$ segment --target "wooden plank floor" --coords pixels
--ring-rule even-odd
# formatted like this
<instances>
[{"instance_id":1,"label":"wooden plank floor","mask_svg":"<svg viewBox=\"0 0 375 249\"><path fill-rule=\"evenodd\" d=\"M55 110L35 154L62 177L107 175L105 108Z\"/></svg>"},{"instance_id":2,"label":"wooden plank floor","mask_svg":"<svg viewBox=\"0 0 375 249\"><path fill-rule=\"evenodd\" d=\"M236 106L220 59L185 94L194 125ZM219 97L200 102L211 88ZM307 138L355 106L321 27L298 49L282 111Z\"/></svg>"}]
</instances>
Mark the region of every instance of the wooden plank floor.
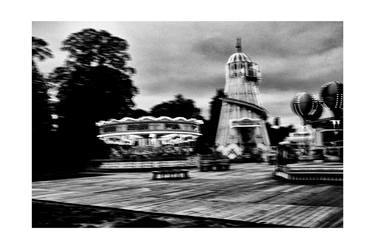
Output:
<instances>
[{"instance_id":1,"label":"wooden plank floor","mask_svg":"<svg viewBox=\"0 0 375 249\"><path fill-rule=\"evenodd\" d=\"M265 164L248 163L231 165L231 171L219 172L200 172L196 170L190 170L191 179L182 180L152 181L150 172L134 173L116 173L92 177L33 182L33 199L116 208L131 210L222 219L299 227L343 227L343 185L315 184L305 185L285 182L271 178L273 167Z\"/></svg>"}]
</instances>

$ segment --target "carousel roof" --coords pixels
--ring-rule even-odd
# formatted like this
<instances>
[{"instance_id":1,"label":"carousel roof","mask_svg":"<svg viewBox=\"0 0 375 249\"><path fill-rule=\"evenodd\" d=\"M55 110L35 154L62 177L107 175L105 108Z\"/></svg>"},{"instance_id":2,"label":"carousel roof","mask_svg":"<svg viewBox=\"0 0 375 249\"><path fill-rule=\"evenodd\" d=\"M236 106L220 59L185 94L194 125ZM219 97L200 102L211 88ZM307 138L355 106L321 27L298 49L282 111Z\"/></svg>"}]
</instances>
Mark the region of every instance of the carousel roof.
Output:
<instances>
[{"instance_id":1,"label":"carousel roof","mask_svg":"<svg viewBox=\"0 0 375 249\"><path fill-rule=\"evenodd\" d=\"M123 123L136 122L185 122L199 124L203 124L203 122L204 121L193 118L187 119L183 117L177 117L173 118L165 116L158 117L148 116L143 116L145 117L137 118L137 119L129 117L125 117L121 119L117 120L118 119L111 119L107 121L100 121L95 124L98 126Z\"/></svg>"}]
</instances>

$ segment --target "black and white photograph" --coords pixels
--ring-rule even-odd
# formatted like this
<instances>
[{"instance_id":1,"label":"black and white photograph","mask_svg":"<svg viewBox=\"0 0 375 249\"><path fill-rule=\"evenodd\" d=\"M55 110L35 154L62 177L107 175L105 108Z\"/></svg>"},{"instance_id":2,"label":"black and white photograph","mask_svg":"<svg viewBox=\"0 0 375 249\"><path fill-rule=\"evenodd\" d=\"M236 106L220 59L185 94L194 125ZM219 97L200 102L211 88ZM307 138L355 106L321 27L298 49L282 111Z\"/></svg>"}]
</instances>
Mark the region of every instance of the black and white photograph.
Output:
<instances>
[{"instance_id":1,"label":"black and white photograph","mask_svg":"<svg viewBox=\"0 0 375 249\"><path fill-rule=\"evenodd\" d=\"M194 249L281 248L294 249L373 248L372 234L374 198L372 194L375 171L373 156L372 108L374 96L372 78L375 44L373 7L368 0L349 1L325 0L306 1L288 0L237 1L203 0L136 0L95 0L35 1L13 0L0 4L1 18L2 79L0 104L2 108L1 193L1 248L107 249L118 248L163 248Z\"/></svg>"},{"instance_id":2,"label":"black and white photograph","mask_svg":"<svg viewBox=\"0 0 375 249\"><path fill-rule=\"evenodd\" d=\"M35 21L32 26L32 226L36 228L56 227L103 228L163 228L343 228L343 22L141 22L51 22Z\"/></svg>"}]
</instances>

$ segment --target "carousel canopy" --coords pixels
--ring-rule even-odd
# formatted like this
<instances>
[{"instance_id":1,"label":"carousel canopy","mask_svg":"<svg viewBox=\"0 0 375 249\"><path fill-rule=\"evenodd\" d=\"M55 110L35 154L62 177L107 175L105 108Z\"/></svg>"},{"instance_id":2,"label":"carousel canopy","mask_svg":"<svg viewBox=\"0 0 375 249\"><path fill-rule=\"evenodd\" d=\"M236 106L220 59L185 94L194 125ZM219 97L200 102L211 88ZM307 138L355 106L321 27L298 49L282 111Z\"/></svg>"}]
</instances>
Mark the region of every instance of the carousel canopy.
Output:
<instances>
[{"instance_id":1,"label":"carousel canopy","mask_svg":"<svg viewBox=\"0 0 375 249\"><path fill-rule=\"evenodd\" d=\"M125 123L134 122L183 122L187 122L199 124L203 124L203 121L201 120L196 119L192 118L191 119L187 119L183 117L179 117L173 118L165 116L157 117L147 116L142 117L137 119L129 117L125 117L121 119L117 120L118 119L111 119L107 121L100 121L95 124L98 126L113 124Z\"/></svg>"}]
</instances>

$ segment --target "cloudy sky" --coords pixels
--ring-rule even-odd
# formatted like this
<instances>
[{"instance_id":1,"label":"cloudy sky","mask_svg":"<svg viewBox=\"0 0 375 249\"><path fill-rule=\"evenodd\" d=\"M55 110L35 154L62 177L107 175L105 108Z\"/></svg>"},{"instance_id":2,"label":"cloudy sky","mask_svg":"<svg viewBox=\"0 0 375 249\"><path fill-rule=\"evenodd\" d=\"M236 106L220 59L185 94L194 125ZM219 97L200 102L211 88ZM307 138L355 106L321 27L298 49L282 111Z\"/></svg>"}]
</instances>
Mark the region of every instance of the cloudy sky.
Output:
<instances>
[{"instance_id":1,"label":"cloudy sky","mask_svg":"<svg viewBox=\"0 0 375 249\"><path fill-rule=\"evenodd\" d=\"M62 65L67 55L60 50L61 42L70 34L86 28L103 29L116 36L126 39L130 45L129 52L132 58L129 65L136 68L137 74L133 77L134 83L140 91L135 100L137 107L147 110L151 107L161 102L173 99L176 94L181 93L186 97L194 99L197 105L206 117L208 111L209 101L215 94L216 89L224 87L225 82L224 73L224 67L228 58L235 50L235 41L237 37L241 37L243 50L251 59L260 65L263 76L263 80L260 85L261 100L272 116L280 116L282 125L301 123L298 117L293 114L290 108L290 101L297 92L305 91L313 94L317 94L321 85L327 81L338 80L343 81L343 24L339 22L104 22L100 23L90 22L33 22L32 34L48 42L55 58L39 63L41 70L45 73L49 73L56 67ZM329 115L329 111L325 110L325 116Z\"/></svg>"}]
</instances>

